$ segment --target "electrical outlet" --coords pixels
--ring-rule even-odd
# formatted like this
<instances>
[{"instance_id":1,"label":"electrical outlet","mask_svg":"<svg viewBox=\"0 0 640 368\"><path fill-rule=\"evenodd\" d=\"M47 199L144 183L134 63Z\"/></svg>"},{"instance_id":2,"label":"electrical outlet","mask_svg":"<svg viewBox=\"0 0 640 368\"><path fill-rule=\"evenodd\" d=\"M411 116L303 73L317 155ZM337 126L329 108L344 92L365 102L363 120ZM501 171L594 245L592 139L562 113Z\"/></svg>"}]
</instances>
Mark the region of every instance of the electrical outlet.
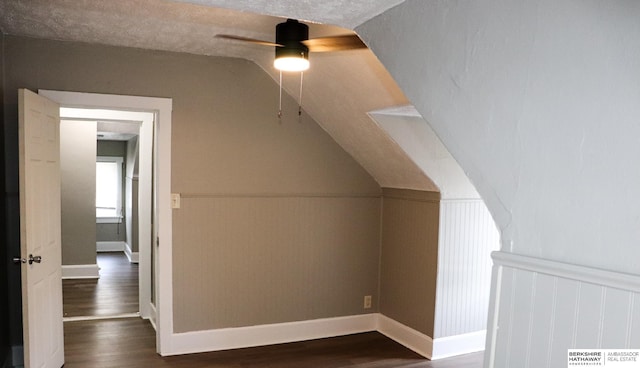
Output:
<instances>
[{"instance_id":1,"label":"electrical outlet","mask_svg":"<svg viewBox=\"0 0 640 368\"><path fill-rule=\"evenodd\" d=\"M174 209L179 209L180 207L180 200L181 198L180 193L172 193L171 196L171 207Z\"/></svg>"},{"instance_id":2,"label":"electrical outlet","mask_svg":"<svg viewBox=\"0 0 640 368\"><path fill-rule=\"evenodd\" d=\"M368 296L364 296L364 308L367 309L371 308L372 306L372 296L370 295L366 295Z\"/></svg>"}]
</instances>

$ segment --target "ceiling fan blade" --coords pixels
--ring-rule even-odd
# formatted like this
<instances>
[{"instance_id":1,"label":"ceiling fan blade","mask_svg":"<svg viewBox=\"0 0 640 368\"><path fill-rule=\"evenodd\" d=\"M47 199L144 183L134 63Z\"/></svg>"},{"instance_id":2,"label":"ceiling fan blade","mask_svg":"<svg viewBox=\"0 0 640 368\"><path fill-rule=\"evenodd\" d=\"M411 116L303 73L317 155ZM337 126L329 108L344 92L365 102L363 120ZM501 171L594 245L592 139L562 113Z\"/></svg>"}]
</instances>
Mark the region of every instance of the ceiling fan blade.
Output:
<instances>
[{"instance_id":1,"label":"ceiling fan blade","mask_svg":"<svg viewBox=\"0 0 640 368\"><path fill-rule=\"evenodd\" d=\"M215 37L229 40L247 42L260 45L275 47L282 47L283 45L271 42L260 40L244 37L232 35L220 34L216 34Z\"/></svg>"},{"instance_id":2,"label":"ceiling fan blade","mask_svg":"<svg viewBox=\"0 0 640 368\"><path fill-rule=\"evenodd\" d=\"M308 47L310 52L324 52L348 50L367 48L367 47L357 35L344 35L342 36L338 36L315 38L303 41L301 41L304 45Z\"/></svg>"}]
</instances>

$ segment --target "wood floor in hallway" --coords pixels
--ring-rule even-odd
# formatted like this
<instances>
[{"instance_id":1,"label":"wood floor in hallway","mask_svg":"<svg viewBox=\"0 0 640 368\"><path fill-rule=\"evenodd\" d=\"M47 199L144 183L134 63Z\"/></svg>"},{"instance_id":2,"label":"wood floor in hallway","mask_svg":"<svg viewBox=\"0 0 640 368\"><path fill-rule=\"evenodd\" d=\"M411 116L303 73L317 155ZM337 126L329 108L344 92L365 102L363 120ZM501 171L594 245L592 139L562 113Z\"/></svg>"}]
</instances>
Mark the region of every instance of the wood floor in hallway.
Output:
<instances>
[{"instance_id":1,"label":"wood floor in hallway","mask_svg":"<svg viewBox=\"0 0 640 368\"><path fill-rule=\"evenodd\" d=\"M65 368L126 368L143 367L162 368L166 367L185 368L251 368L310 368L314 367L327 368L349 367L370 368L482 368L483 353L477 353L431 362L376 332L294 343L217 352L165 357L158 356L155 351L155 332L149 322L136 318L123 319L65 322Z\"/></svg>"},{"instance_id":2,"label":"wood floor in hallway","mask_svg":"<svg viewBox=\"0 0 640 368\"><path fill-rule=\"evenodd\" d=\"M100 279L69 279L63 280L63 307L64 317L110 316L134 313L139 312L138 287L138 265L131 263L123 252L97 253L97 262L100 269Z\"/></svg>"}]
</instances>

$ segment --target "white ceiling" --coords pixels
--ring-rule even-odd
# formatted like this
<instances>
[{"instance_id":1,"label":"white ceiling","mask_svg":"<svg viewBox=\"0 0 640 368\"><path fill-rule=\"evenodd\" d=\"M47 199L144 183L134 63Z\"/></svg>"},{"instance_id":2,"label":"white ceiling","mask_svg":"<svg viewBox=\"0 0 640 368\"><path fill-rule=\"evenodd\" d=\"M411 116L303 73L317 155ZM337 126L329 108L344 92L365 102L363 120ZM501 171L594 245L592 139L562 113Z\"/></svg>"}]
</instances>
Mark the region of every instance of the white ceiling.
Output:
<instances>
[{"instance_id":1,"label":"white ceiling","mask_svg":"<svg viewBox=\"0 0 640 368\"><path fill-rule=\"evenodd\" d=\"M352 29L366 21L405 1L403 0L325 0L321 1L315 0L285 1L259 0L176 0L188 3L200 4L208 6L232 9L259 14L293 18L325 24L330 24Z\"/></svg>"},{"instance_id":2,"label":"white ceiling","mask_svg":"<svg viewBox=\"0 0 640 368\"><path fill-rule=\"evenodd\" d=\"M115 121L97 121L97 140L106 140L127 141L139 135L141 122L117 120Z\"/></svg>"},{"instance_id":3,"label":"white ceiling","mask_svg":"<svg viewBox=\"0 0 640 368\"><path fill-rule=\"evenodd\" d=\"M352 28L405 0L327 0L323 1L211 0L184 0L177 2L158 0L116 0L102 1L80 0L2 0L0 4L0 28L6 34L198 54L202 55L236 57L254 61L275 79L278 79L272 64L274 49L214 38L217 33L230 34L273 41L275 25L284 20L276 15ZM438 189L396 143L367 115L368 111L408 104L407 99L371 51L367 50L315 54L310 55L311 68L304 76L303 108L384 187L393 187L432 190ZM321 24L310 24L310 37L349 33L347 29ZM297 96L298 83L297 78L285 78L284 85L292 96Z\"/></svg>"}]
</instances>

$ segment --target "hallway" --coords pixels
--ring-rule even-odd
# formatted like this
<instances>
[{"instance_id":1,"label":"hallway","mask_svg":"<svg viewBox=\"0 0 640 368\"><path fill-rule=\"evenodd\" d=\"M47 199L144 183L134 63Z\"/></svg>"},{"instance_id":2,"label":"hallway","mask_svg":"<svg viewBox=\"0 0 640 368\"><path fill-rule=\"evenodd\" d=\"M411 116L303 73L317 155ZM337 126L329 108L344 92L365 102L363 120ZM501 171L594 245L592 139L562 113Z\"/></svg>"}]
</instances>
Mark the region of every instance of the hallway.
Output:
<instances>
[{"instance_id":1,"label":"hallway","mask_svg":"<svg viewBox=\"0 0 640 368\"><path fill-rule=\"evenodd\" d=\"M65 318L76 317L96 317L115 316L139 312L138 287L138 264L130 263L124 253L120 252L97 253L97 262L100 269L100 279L69 279L63 280L63 309Z\"/></svg>"}]
</instances>

